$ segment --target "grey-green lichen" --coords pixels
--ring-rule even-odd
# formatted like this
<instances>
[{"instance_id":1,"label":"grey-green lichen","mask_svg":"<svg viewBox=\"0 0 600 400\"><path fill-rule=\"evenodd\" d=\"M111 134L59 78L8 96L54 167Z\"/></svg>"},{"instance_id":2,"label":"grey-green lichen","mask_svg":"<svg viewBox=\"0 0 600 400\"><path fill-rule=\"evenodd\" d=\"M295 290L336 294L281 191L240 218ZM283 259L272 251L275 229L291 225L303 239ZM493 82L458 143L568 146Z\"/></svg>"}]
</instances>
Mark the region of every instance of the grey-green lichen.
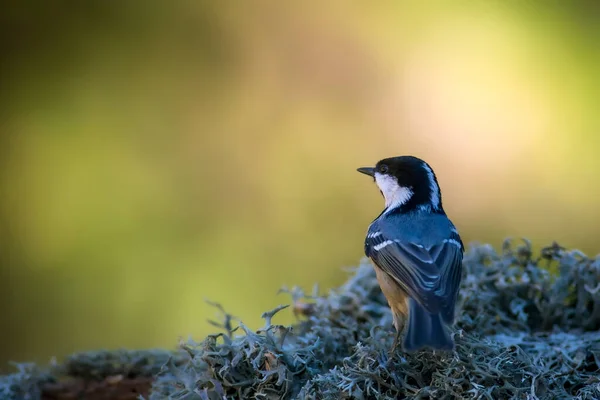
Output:
<instances>
[{"instance_id":1,"label":"grey-green lichen","mask_svg":"<svg viewBox=\"0 0 600 400\"><path fill-rule=\"evenodd\" d=\"M394 336L390 311L378 286L372 267L367 262L360 265L344 285L324 296L307 296L298 288L289 290L294 306L307 317L290 327L273 324L271 319L280 308L265 314L265 326L255 333L239 322L240 336L231 328L232 318L227 315L223 333L211 336L199 343L188 342L182 345L190 357L186 366L166 368L155 382L150 399L222 399L226 398L293 399L387 399L410 398L536 399L567 398L600 399L600 278L600 258L592 259L577 251L568 251L555 244L542 250L538 257L534 257L529 242L513 248L508 240L499 254L489 245L471 246L464 258L465 273L460 294L460 311L454 334L457 349L451 353L420 352L408 355L398 351L391 357L389 352ZM549 273L556 268L558 274Z\"/></svg>"},{"instance_id":2,"label":"grey-green lichen","mask_svg":"<svg viewBox=\"0 0 600 400\"><path fill-rule=\"evenodd\" d=\"M4 376L0 376L0 400L36 400L41 398L42 392L42 384L55 380L32 363L14 364L19 372Z\"/></svg>"},{"instance_id":3,"label":"grey-green lichen","mask_svg":"<svg viewBox=\"0 0 600 400\"><path fill-rule=\"evenodd\" d=\"M600 399L600 257L590 258L576 250L567 250L555 244L545 248L535 257L527 241L515 246L508 240L498 252L488 245L473 245L466 251L458 317L453 333L456 343L455 352L388 353L394 337L390 310L377 284L372 266L365 262L353 270L346 284L322 296L315 290L310 295L297 288L285 290L299 319L292 327L275 324L276 314L287 306L281 306L263 314L264 326L255 332L214 303L223 316L223 323L214 323L221 331L198 342L185 341L173 352L105 352L76 354L52 372L51 376L64 375L96 380L116 375L129 377L152 376L152 387L145 399L378 399L418 398L427 399ZM0 379L0 399L40 398L52 377L37 370L25 370Z\"/></svg>"}]
</instances>

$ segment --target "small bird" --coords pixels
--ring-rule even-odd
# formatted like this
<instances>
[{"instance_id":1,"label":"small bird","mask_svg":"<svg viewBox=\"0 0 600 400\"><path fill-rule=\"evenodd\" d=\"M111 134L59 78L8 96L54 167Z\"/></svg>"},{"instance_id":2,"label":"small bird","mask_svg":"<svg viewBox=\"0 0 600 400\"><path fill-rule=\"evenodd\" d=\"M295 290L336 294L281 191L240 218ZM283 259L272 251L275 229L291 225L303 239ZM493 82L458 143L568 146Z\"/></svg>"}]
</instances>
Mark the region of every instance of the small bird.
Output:
<instances>
[{"instance_id":1,"label":"small bird","mask_svg":"<svg viewBox=\"0 0 600 400\"><path fill-rule=\"evenodd\" d=\"M413 156L399 156L380 160L374 167L363 167L356 170L373 178L385 201L385 208L369 226L365 240L364 249L366 255L373 263L379 285L391 308L396 335L391 351L395 350L407 321L408 325L402 347L407 353L426 348L445 350L454 350L454 342L445 327L454 324L456 303L463 271L462 264L464 246L456 228L447 216L443 208L440 188L433 170L425 161Z\"/></svg>"}]
</instances>

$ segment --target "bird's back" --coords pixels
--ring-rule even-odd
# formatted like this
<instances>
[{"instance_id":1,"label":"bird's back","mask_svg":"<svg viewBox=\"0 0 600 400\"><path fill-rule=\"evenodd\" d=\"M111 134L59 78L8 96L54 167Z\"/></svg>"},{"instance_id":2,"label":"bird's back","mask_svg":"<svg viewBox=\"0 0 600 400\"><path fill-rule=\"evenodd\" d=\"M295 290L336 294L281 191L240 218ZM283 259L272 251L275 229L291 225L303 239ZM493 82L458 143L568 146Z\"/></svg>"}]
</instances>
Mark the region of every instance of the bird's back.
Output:
<instances>
[{"instance_id":1,"label":"bird's back","mask_svg":"<svg viewBox=\"0 0 600 400\"><path fill-rule=\"evenodd\" d=\"M462 243L455 227L449 219L444 214L438 213L434 214L417 211L406 214L394 213L393 211L388 214L383 214L375 220L369 227L367 237L374 235L378 233L383 237L392 240L397 240L404 243L410 243L429 248L448 239L454 239Z\"/></svg>"}]
</instances>

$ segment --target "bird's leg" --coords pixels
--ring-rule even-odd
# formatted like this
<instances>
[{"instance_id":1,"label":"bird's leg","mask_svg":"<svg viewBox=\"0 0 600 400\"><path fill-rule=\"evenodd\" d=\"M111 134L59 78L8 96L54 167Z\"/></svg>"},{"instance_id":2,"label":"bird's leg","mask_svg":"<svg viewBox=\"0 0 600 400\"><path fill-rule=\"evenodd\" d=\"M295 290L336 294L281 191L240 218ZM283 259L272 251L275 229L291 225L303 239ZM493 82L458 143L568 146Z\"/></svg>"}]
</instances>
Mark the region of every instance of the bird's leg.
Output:
<instances>
[{"instance_id":1,"label":"bird's leg","mask_svg":"<svg viewBox=\"0 0 600 400\"><path fill-rule=\"evenodd\" d=\"M393 357L395 351L399 343L399 340L401 335L401 331L397 330L392 346L390 350L390 357Z\"/></svg>"},{"instance_id":2,"label":"bird's leg","mask_svg":"<svg viewBox=\"0 0 600 400\"><path fill-rule=\"evenodd\" d=\"M396 334L391 348L390 351L390 357L392 357L399 343L404 327L404 319L400 316L395 313L393 315L393 324L396 330Z\"/></svg>"}]
</instances>

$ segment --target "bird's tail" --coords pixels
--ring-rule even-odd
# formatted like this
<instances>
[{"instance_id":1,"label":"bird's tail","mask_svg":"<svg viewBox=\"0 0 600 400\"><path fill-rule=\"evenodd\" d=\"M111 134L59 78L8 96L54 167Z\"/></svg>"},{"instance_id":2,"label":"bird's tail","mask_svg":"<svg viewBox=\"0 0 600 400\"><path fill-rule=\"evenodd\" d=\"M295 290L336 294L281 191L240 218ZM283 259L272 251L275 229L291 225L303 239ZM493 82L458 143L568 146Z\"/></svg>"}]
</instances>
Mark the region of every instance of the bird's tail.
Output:
<instances>
[{"instance_id":1,"label":"bird's tail","mask_svg":"<svg viewBox=\"0 0 600 400\"><path fill-rule=\"evenodd\" d=\"M440 314L432 314L428 312L419 304L413 299L409 299L409 314L408 327L403 346L405 351L410 352L426 347L441 350L451 350L455 347L452 339L444 328Z\"/></svg>"}]
</instances>

